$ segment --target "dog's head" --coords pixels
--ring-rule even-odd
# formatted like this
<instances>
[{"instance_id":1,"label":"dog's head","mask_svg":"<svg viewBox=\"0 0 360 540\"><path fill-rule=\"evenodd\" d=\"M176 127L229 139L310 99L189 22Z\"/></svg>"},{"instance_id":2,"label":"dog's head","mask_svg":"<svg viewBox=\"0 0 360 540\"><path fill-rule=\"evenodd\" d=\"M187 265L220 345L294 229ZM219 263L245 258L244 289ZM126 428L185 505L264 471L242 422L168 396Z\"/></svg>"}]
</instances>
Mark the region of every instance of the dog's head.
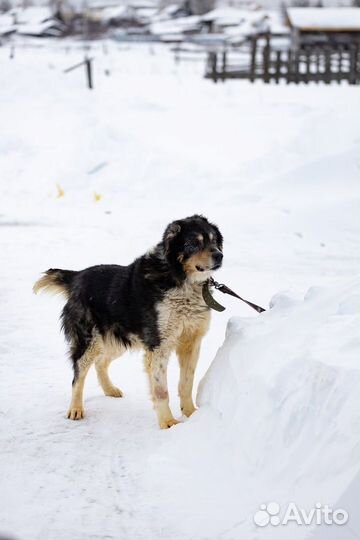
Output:
<instances>
[{"instance_id":1,"label":"dog's head","mask_svg":"<svg viewBox=\"0 0 360 540\"><path fill-rule=\"evenodd\" d=\"M165 231L163 239L166 257L170 264L174 269L180 267L182 271L191 282L200 282L204 281L210 277L211 273L221 267L223 256L223 238L217 226L209 222L205 217L199 215L195 215L184 219L175 221L168 225Z\"/></svg>"}]
</instances>

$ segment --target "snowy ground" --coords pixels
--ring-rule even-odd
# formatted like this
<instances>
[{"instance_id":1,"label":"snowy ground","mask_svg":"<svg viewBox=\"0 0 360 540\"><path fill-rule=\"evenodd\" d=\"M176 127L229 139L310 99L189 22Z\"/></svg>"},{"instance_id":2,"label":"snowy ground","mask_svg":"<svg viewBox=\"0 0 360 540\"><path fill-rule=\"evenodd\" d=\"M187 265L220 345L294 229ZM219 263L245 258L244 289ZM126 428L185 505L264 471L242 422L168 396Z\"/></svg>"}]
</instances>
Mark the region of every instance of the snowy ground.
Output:
<instances>
[{"instance_id":1,"label":"snowy ground","mask_svg":"<svg viewBox=\"0 0 360 540\"><path fill-rule=\"evenodd\" d=\"M0 47L0 242L1 360L0 367L1 477L0 531L25 540L99 539L244 540L262 538L304 538L314 533L310 527L256 527L251 519L261 504L273 499L283 505L291 500L308 507L318 501L334 505L343 496L358 471L354 451L359 443L358 402L359 290L355 278L359 270L360 191L359 186L360 105L358 88L347 86L267 86L234 81L216 85L201 78L203 67L200 63L176 63L168 48L108 45L109 55L99 45L95 51L95 91L86 90L83 69L64 75L63 70L82 59L81 49L69 43L69 47L16 48L14 61L9 59L9 48ZM133 354L112 365L112 376L127 395L122 401L103 397L92 372L85 389L86 420L72 423L64 418L70 395L71 372L57 319L62 303L59 298L32 296L31 287L40 272L50 267L79 269L97 263L127 263L157 242L167 222L199 211L220 225L225 238L224 266L217 278L266 308L277 290L293 290L275 298L273 310L260 317L231 297L218 299L228 307L223 314L214 313L211 328L202 349L197 382L203 377L223 342L228 318L233 315L226 341L201 386L200 409L188 422L164 432L157 429L140 356ZM177 365L173 360L169 375L174 411L179 414L176 393ZM309 288L320 285L326 290L307 293ZM58 199L58 183L65 195ZM352 488L350 500L360 495Z\"/></svg>"}]
</instances>

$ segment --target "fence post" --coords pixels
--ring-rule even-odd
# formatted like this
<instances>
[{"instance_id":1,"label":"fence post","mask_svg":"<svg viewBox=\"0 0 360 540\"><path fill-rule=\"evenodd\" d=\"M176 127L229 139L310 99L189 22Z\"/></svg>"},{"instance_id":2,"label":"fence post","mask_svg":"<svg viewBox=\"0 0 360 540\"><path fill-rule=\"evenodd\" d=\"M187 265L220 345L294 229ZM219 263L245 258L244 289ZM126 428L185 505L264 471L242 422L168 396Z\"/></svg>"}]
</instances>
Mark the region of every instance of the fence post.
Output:
<instances>
[{"instance_id":1,"label":"fence post","mask_svg":"<svg viewBox=\"0 0 360 540\"><path fill-rule=\"evenodd\" d=\"M316 81L317 85L320 81L321 79L321 69L320 71L321 63L322 50L320 47L316 47L315 51L316 57L316 63L315 61L316 69Z\"/></svg>"},{"instance_id":2,"label":"fence post","mask_svg":"<svg viewBox=\"0 0 360 540\"><path fill-rule=\"evenodd\" d=\"M310 47L306 47L304 50L304 52L306 56L306 66L305 83L308 84L311 79L311 49Z\"/></svg>"},{"instance_id":3,"label":"fence post","mask_svg":"<svg viewBox=\"0 0 360 540\"><path fill-rule=\"evenodd\" d=\"M223 51L222 60L222 82L225 82L226 76L227 57L227 51L225 50Z\"/></svg>"},{"instance_id":4,"label":"fence post","mask_svg":"<svg viewBox=\"0 0 360 540\"><path fill-rule=\"evenodd\" d=\"M300 53L301 49L299 48L298 48L295 53L294 60L294 80L297 85L300 81L301 76L300 71Z\"/></svg>"},{"instance_id":5,"label":"fence post","mask_svg":"<svg viewBox=\"0 0 360 540\"><path fill-rule=\"evenodd\" d=\"M349 52L350 57L349 76L349 83L353 85L354 84L356 84L356 80L357 76L356 72L357 58L357 54L356 46L354 45L350 45Z\"/></svg>"},{"instance_id":6,"label":"fence post","mask_svg":"<svg viewBox=\"0 0 360 540\"><path fill-rule=\"evenodd\" d=\"M291 81L292 83L292 53L293 55L292 49L288 49L287 54L287 74L286 81L288 85Z\"/></svg>"},{"instance_id":7,"label":"fence post","mask_svg":"<svg viewBox=\"0 0 360 540\"><path fill-rule=\"evenodd\" d=\"M342 75L342 70L343 52L343 47L341 44L338 48L338 69L337 76L338 78L337 81L339 85L341 83Z\"/></svg>"},{"instance_id":8,"label":"fence post","mask_svg":"<svg viewBox=\"0 0 360 540\"><path fill-rule=\"evenodd\" d=\"M279 80L281 76L281 51L279 50L277 51L276 52L276 61L275 76L275 80L276 84L279 84Z\"/></svg>"},{"instance_id":9,"label":"fence post","mask_svg":"<svg viewBox=\"0 0 360 540\"><path fill-rule=\"evenodd\" d=\"M88 86L89 89L93 89L92 70L92 59L86 58L85 61L85 65L87 78Z\"/></svg>"},{"instance_id":10,"label":"fence post","mask_svg":"<svg viewBox=\"0 0 360 540\"><path fill-rule=\"evenodd\" d=\"M331 80L331 50L330 48L326 46L324 51L325 55L325 82L326 84L330 84Z\"/></svg>"},{"instance_id":11,"label":"fence post","mask_svg":"<svg viewBox=\"0 0 360 540\"><path fill-rule=\"evenodd\" d=\"M252 41L251 57L250 74L250 81L253 83L255 79L256 75L256 64L257 44L257 37L253 37L251 41Z\"/></svg>"},{"instance_id":12,"label":"fence post","mask_svg":"<svg viewBox=\"0 0 360 540\"><path fill-rule=\"evenodd\" d=\"M269 33L267 33L265 46L263 50L263 79L265 83L269 83L270 79L269 69L270 65L270 37Z\"/></svg>"},{"instance_id":13,"label":"fence post","mask_svg":"<svg viewBox=\"0 0 360 540\"><path fill-rule=\"evenodd\" d=\"M217 52L213 52L212 55L212 77L214 82L217 83Z\"/></svg>"}]
</instances>

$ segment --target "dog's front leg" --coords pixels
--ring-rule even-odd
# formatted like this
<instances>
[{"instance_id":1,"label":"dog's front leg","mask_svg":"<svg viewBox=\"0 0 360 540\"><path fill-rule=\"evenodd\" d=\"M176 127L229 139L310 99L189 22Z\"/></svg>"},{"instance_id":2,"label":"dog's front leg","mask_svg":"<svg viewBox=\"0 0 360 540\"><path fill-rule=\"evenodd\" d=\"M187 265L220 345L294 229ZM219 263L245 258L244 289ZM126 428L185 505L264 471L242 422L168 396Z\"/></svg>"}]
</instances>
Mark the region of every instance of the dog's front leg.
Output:
<instances>
[{"instance_id":1,"label":"dog's front leg","mask_svg":"<svg viewBox=\"0 0 360 540\"><path fill-rule=\"evenodd\" d=\"M194 376L199 356L202 333L199 334L195 333L184 333L180 338L178 345L176 349L180 367L180 377L178 389L180 398L180 406L184 415L189 417L196 409L193 402L192 396Z\"/></svg>"},{"instance_id":2,"label":"dog's front leg","mask_svg":"<svg viewBox=\"0 0 360 540\"><path fill-rule=\"evenodd\" d=\"M153 403L157 415L160 428L163 429L169 428L179 422L173 417L173 416L169 406L169 398L167 382L167 366L169 359L170 351L159 349L145 353L145 366L149 376L150 385Z\"/></svg>"}]
</instances>

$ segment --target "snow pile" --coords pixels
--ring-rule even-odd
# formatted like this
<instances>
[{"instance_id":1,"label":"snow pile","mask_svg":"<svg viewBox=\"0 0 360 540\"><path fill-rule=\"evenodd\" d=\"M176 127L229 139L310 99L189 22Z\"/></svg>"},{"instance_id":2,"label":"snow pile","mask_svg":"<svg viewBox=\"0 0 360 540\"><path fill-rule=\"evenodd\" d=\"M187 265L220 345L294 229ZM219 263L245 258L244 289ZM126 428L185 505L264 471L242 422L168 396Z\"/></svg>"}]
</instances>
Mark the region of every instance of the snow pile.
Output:
<instances>
[{"instance_id":1,"label":"snow pile","mask_svg":"<svg viewBox=\"0 0 360 540\"><path fill-rule=\"evenodd\" d=\"M360 280L354 284L331 290L312 287L301 301L290 294L278 294L273 298L270 310L255 318L231 318L228 324L225 341L201 383L198 398L199 411L185 425L175 429L170 440L151 463L150 482L166 503L165 523L181 537L241 539L250 538L305 538L312 533L311 526L306 527L292 523L282 527L257 527L252 519L262 503L273 501L278 503L283 511L291 501L310 511L317 503L335 505L359 470L358 455L360 414L359 405L360 375L358 361L360 345ZM352 494L353 508L346 508L354 528L355 510L355 493ZM339 529L338 538L347 538L346 528L333 525ZM172 521L171 505L177 505L176 520ZM175 485L167 483L174 475L182 480Z\"/></svg>"}]
</instances>

